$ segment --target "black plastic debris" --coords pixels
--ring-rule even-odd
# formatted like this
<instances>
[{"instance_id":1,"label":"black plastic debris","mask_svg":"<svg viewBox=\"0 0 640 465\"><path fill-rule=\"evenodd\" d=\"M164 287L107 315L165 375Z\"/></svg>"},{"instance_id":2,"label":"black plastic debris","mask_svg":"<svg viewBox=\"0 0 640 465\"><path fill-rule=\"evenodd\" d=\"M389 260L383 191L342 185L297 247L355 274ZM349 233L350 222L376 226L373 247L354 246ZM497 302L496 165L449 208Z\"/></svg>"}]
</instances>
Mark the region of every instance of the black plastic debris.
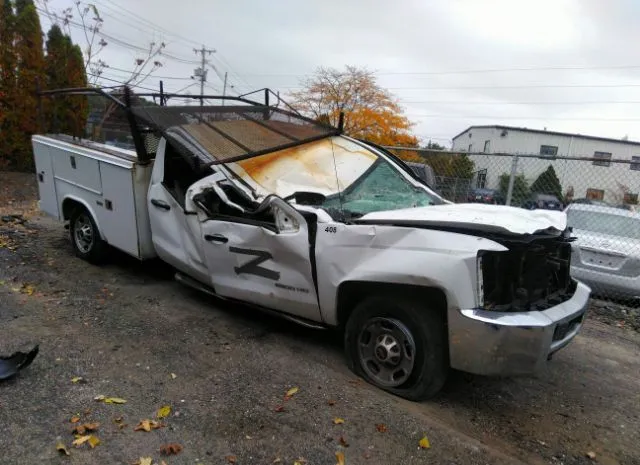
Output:
<instances>
[{"instance_id":1,"label":"black plastic debris","mask_svg":"<svg viewBox=\"0 0 640 465\"><path fill-rule=\"evenodd\" d=\"M0 380L4 380L15 376L18 372L31 364L37 355L40 347L36 345L29 353L17 352L7 357L0 356Z\"/></svg>"}]
</instances>

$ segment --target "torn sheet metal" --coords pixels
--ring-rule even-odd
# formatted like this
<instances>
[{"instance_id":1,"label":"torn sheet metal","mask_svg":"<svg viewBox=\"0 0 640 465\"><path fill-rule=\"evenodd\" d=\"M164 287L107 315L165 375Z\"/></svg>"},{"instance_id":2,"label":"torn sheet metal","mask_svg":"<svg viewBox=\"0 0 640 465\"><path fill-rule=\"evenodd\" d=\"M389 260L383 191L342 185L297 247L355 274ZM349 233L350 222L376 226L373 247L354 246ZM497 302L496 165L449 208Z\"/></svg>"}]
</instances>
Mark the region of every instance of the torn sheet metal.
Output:
<instances>
[{"instance_id":1,"label":"torn sheet metal","mask_svg":"<svg viewBox=\"0 0 640 465\"><path fill-rule=\"evenodd\" d=\"M8 379L16 375L21 370L25 368L31 364L39 352L39 346L36 345L29 353L18 352L6 357L0 357L0 380Z\"/></svg>"},{"instance_id":2,"label":"torn sheet metal","mask_svg":"<svg viewBox=\"0 0 640 465\"><path fill-rule=\"evenodd\" d=\"M480 204L452 204L434 206L423 208L403 209L391 211L380 211L368 214L360 218L360 222L389 223L420 226L463 227L471 229L517 234L531 234L552 229L558 232L565 231L567 224L566 214L562 212L546 210L525 210L520 208Z\"/></svg>"}]
</instances>

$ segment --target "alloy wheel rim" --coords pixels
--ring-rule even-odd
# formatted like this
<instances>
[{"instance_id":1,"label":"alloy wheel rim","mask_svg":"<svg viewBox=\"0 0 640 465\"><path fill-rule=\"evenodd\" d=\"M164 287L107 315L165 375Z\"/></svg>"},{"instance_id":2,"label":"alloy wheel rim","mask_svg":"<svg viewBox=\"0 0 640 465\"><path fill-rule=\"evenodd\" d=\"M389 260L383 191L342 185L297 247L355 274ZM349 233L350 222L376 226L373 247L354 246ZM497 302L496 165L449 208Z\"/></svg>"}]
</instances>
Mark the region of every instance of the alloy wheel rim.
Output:
<instances>
[{"instance_id":1,"label":"alloy wheel rim","mask_svg":"<svg viewBox=\"0 0 640 465\"><path fill-rule=\"evenodd\" d=\"M88 253L92 248L94 240L94 233L92 224L87 214L83 212L76 220L74 224L74 237L77 248L83 253Z\"/></svg>"}]
</instances>

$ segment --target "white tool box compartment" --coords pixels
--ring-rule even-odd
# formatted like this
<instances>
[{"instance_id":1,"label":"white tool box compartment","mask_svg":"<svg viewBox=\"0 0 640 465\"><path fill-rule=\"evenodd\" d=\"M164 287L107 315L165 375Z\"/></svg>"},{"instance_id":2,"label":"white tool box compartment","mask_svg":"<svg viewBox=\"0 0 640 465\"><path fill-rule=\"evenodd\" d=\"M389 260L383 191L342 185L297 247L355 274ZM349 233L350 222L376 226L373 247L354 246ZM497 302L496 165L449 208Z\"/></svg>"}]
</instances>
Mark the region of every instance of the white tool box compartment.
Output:
<instances>
[{"instance_id":1,"label":"white tool box compartment","mask_svg":"<svg viewBox=\"0 0 640 465\"><path fill-rule=\"evenodd\" d=\"M107 146L88 141L81 141L59 136L33 136L32 140L40 197L40 209L54 218L68 220L72 210L80 205L87 209L94 219L103 239L111 245L137 258L144 259L155 255L152 245L148 216L144 208L152 164L141 166L137 164L135 152Z\"/></svg>"}]
</instances>

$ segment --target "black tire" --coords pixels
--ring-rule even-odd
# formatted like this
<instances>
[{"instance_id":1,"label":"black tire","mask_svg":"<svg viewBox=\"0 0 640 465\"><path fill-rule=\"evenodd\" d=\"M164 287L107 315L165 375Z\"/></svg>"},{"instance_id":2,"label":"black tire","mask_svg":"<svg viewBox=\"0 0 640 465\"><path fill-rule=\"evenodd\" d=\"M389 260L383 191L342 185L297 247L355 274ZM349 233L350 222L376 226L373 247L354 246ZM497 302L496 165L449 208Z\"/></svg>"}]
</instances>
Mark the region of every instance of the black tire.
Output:
<instances>
[{"instance_id":1,"label":"black tire","mask_svg":"<svg viewBox=\"0 0 640 465\"><path fill-rule=\"evenodd\" d=\"M71 215L69 227L70 237L75 254L79 257L93 264L101 264L106 260L108 249L108 244L101 238L99 230L92 216L85 207L77 207ZM83 236L84 240L80 237Z\"/></svg>"},{"instance_id":2,"label":"black tire","mask_svg":"<svg viewBox=\"0 0 640 465\"><path fill-rule=\"evenodd\" d=\"M345 351L350 369L373 385L399 396L414 401L419 401L429 399L439 392L445 383L449 369L446 329L445 321L442 312L432 309L416 300L395 295L393 296L373 296L364 300L354 309L347 322L345 330ZM379 362L377 353L368 363L363 362L361 348L371 346L364 341L371 337L371 331L366 330L372 326L383 325L390 321L395 333L399 322L404 334L408 331L415 348L413 357L406 357L414 361L409 375L404 374L396 380L390 381L402 383L394 386L385 385L372 374L372 366ZM379 349L379 345L375 344L374 352Z\"/></svg>"}]
</instances>

